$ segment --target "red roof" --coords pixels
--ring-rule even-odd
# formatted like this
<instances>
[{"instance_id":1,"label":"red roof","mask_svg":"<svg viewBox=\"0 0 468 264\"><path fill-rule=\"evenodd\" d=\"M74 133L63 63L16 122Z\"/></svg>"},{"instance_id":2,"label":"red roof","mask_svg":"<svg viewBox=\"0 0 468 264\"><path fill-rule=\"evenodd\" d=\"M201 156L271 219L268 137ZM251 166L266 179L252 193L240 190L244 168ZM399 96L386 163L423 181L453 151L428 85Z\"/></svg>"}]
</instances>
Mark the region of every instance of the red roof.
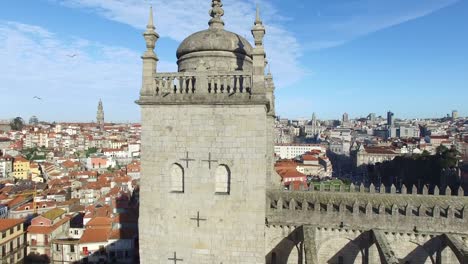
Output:
<instances>
[{"instance_id":1,"label":"red roof","mask_svg":"<svg viewBox=\"0 0 468 264\"><path fill-rule=\"evenodd\" d=\"M21 224L26 220L22 219L0 219L0 231L4 231L16 226L19 224Z\"/></svg>"},{"instance_id":2,"label":"red roof","mask_svg":"<svg viewBox=\"0 0 468 264\"><path fill-rule=\"evenodd\" d=\"M59 221L55 224L51 226L29 226L27 230L29 232L27 233L38 234L49 234L51 233L59 227L61 226L70 220L70 218L66 217L65 217Z\"/></svg>"},{"instance_id":3,"label":"red roof","mask_svg":"<svg viewBox=\"0 0 468 264\"><path fill-rule=\"evenodd\" d=\"M80 239L80 244L89 243L93 243L106 242L108 239L111 229L110 227L106 228L91 228L85 229L84 233Z\"/></svg>"},{"instance_id":4,"label":"red roof","mask_svg":"<svg viewBox=\"0 0 468 264\"><path fill-rule=\"evenodd\" d=\"M86 227L97 227L95 228L102 227L111 227L112 223L112 219L108 217L96 217L92 219L86 224Z\"/></svg>"}]
</instances>

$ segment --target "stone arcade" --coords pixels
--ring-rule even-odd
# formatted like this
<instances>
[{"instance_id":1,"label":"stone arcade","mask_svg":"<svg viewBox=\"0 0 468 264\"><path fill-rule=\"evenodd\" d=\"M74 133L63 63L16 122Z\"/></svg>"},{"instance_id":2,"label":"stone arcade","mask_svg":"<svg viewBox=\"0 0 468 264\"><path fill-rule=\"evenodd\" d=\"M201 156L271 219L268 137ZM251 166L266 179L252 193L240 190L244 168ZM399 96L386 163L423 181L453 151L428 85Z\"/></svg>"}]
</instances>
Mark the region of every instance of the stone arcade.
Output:
<instances>
[{"instance_id":1,"label":"stone arcade","mask_svg":"<svg viewBox=\"0 0 468 264\"><path fill-rule=\"evenodd\" d=\"M157 58L154 49L159 36L154 29L152 10L144 36L147 48L143 56L143 82L138 102L142 113L142 168L139 230L141 263L213 264L242 263L248 264L273 263L279 264L294 263L320 264L327 263L468 263L468 223L466 214L468 198L460 196L439 195L439 191L429 196L427 190L413 190L396 194L395 189L354 187L337 190L305 190L298 192L280 191L278 177L273 168L274 83L270 73L265 74L266 54L263 45L265 30L258 11L252 30L254 47L240 35L224 30L222 0L213 0L208 29L193 34L183 41L177 51L178 72L170 73L157 72Z\"/></svg>"}]
</instances>

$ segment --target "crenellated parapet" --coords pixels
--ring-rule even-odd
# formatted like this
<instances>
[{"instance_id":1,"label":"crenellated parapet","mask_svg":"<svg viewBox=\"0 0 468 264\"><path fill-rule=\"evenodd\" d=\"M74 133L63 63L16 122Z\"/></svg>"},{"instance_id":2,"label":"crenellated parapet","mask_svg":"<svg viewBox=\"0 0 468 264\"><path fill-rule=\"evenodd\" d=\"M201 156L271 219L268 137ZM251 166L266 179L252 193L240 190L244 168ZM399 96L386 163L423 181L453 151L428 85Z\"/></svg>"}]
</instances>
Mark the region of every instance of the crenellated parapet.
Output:
<instances>
[{"instance_id":1,"label":"crenellated parapet","mask_svg":"<svg viewBox=\"0 0 468 264\"><path fill-rule=\"evenodd\" d=\"M466 229L468 222L467 212L468 208L468 197L401 194L391 194L375 192L361 192L301 191L293 192L278 190L268 190L267 195L267 223L299 225L304 224L320 224L367 229L387 227L405 231L412 230L422 230L429 231L434 230L448 232L458 232Z\"/></svg>"},{"instance_id":2,"label":"crenellated parapet","mask_svg":"<svg viewBox=\"0 0 468 264\"><path fill-rule=\"evenodd\" d=\"M461 186L457 190L453 190L447 186L442 192L437 185L433 187L430 192L428 187L426 186L419 188L415 185L408 187L403 184L398 191L395 185L387 186L383 185L379 186L375 186L373 183L368 186L363 185L365 184L357 185L352 184L350 185L327 185L322 183L317 185L312 185L308 188L305 188L302 184L300 187L302 191L311 191L332 192L363 193L371 193L392 194L396 195L400 194L425 195L423 196L432 195L436 195L459 196L464 197L465 191Z\"/></svg>"}]
</instances>

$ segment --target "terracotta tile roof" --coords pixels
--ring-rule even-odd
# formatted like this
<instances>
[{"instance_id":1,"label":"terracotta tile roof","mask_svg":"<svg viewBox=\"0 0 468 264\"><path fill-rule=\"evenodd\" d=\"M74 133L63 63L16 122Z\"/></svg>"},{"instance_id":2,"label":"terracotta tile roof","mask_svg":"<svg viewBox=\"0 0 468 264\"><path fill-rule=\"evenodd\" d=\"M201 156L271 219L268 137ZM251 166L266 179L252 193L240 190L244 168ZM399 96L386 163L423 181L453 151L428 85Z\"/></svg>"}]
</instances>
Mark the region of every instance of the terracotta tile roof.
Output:
<instances>
[{"instance_id":1,"label":"terracotta tile roof","mask_svg":"<svg viewBox=\"0 0 468 264\"><path fill-rule=\"evenodd\" d=\"M109 217L96 217L92 219L86 224L86 227L98 228L107 227L111 227L112 223L112 219Z\"/></svg>"},{"instance_id":2,"label":"terracotta tile roof","mask_svg":"<svg viewBox=\"0 0 468 264\"><path fill-rule=\"evenodd\" d=\"M28 233L39 234L49 234L51 233L59 227L61 226L70 220L70 218L69 217L65 217L59 221L55 224L51 226L29 226L27 230Z\"/></svg>"},{"instance_id":3,"label":"terracotta tile roof","mask_svg":"<svg viewBox=\"0 0 468 264\"><path fill-rule=\"evenodd\" d=\"M25 201L26 199L26 197L20 196L17 197L7 203L7 205L10 209L11 208Z\"/></svg>"},{"instance_id":4,"label":"terracotta tile roof","mask_svg":"<svg viewBox=\"0 0 468 264\"><path fill-rule=\"evenodd\" d=\"M21 156L17 156L13 159L15 159L15 162L30 162L28 160Z\"/></svg>"},{"instance_id":5,"label":"terracotta tile roof","mask_svg":"<svg viewBox=\"0 0 468 264\"><path fill-rule=\"evenodd\" d=\"M25 220L23 219L0 219L0 231L4 231L9 229L19 224L24 223Z\"/></svg>"},{"instance_id":6,"label":"terracotta tile roof","mask_svg":"<svg viewBox=\"0 0 468 264\"><path fill-rule=\"evenodd\" d=\"M80 244L91 243L105 242L108 240L111 229L110 227L106 228L91 228L85 229L84 233L80 239Z\"/></svg>"},{"instance_id":7,"label":"terracotta tile roof","mask_svg":"<svg viewBox=\"0 0 468 264\"><path fill-rule=\"evenodd\" d=\"M302 158L304 161L318 161L318 158L312 155L303 155Z\"/></svg>"}]
</instances>

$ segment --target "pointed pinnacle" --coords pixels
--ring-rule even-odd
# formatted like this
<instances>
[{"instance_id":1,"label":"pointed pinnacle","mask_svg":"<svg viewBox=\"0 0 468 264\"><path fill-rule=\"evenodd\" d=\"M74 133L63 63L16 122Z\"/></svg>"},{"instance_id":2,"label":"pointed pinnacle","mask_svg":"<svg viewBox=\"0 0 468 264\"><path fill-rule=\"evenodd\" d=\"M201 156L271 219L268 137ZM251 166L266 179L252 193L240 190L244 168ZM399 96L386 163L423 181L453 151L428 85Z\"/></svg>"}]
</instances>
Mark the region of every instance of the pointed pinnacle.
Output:
<instances>
[{"instance_id":1,"label":"pointed pinnacle","mask_svg":"<svg viewBox=\"0 0 468 264\"><path fill-rule=\"evenodd\" d=\"M154 25L153 14L153 10L151 5L150 8L149 18L148 22L147 29L155 29Z\"/></svg>"},{"instance_id":2,"label":"pointed pinnacle","mask_svg":"<svg viewBox=\"0 0 468 264\"><path fill-rule=\"evenodd\" d=\"M259 24L263 24L262 23L260 16L260 11L259 4L257 4L256 7L256 16L255 25Z\"/></svg>"}]
</instances>

